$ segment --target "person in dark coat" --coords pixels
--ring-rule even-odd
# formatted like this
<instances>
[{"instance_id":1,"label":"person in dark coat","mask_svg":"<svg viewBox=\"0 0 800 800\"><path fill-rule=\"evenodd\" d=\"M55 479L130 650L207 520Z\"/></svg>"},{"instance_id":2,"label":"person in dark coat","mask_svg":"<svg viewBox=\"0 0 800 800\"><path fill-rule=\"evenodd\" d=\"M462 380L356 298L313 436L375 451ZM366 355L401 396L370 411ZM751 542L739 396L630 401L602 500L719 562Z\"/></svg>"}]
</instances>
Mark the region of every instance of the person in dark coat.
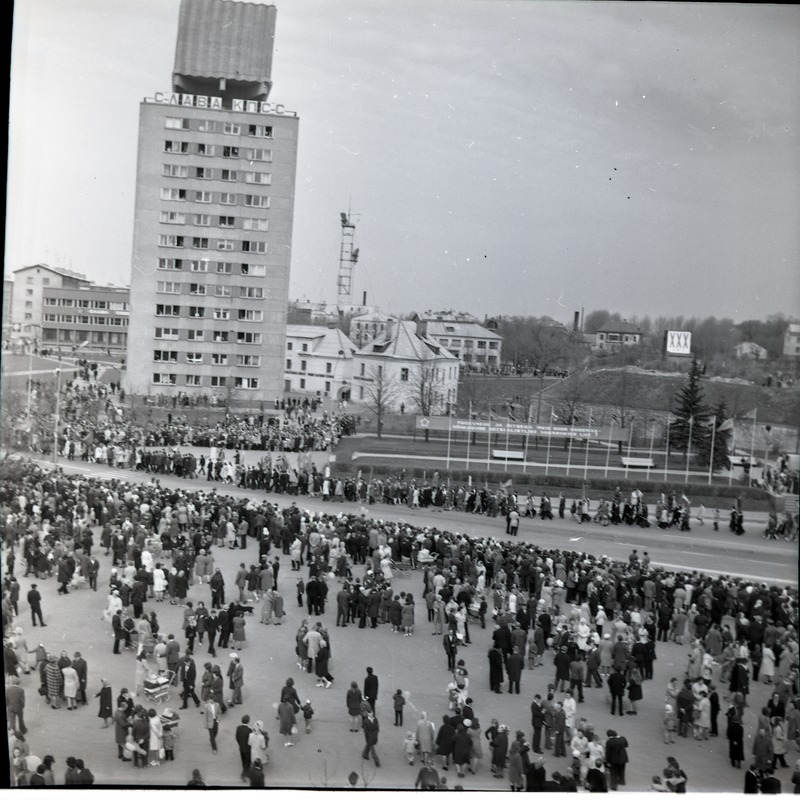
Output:
<instances>
[{"instance_id":1,"label":"person in dark coat","mask_svg":"<svg viewBox=\"0 0 800 800\"><path fill-rule=\"evenodd\" d=\"M506 666L508 677L508 692L512 693L520 694L520 684L521 676L524 665L524 660L519 647L515 646L512 653L508 658Z\"/></svg>"},{"instance_id":2,"label":"person in dark coat","mask_svg":"<svg viewBox=\"0 0 800 800\"><path fill-rule=\"evenodd\" d=\"M104 721L103 727L109 727L109 721L113 718L112 693L112 689L109 683L105 679L101 679L101 689L94 696L100 698L100 704L98 716Z\"/></svg>"},{"instance_id":3,"label":"person in dark coat","mask_svg":"<svg viewBox=\"0 0 800 800\"><path fill-rule=\"evenodd\" d=\"M86 661L82 657L80 652L75 652L72 662L72 666L78 674L79 685L78 692L78 698L83 705L88 705L88 700L86 694L86 690L88 678L88 666Z\"/></svg>"},{"instance_id":4,"label":"person in dark coat","mask_svg":"<svg viewBox=\"0 0 800 800\"><path fill-rule=\"evenodd\" d=\"M367 667L366 670L367 674L364 681L363 695L373 712L375 711L375 705L378 694L378 677L375 675L372 667Z\"/></svg>"},{"instance_id":5,"label":"person in dark coat","mask_svg":"<svg viewBox=\"0 0 800 800\"><path fill-rule=\"evenodd\" d=\"M543 759L540 757L530 764L526 773L526 792L540 792L544 791L544 785L546 781L546 772Z\"/></svg>"},{"instance_id":6,"label":"person in dark coat","mask_svg":"<svg viewBox=\"0 0 800 800\"><path fill-rule=\"evenodd\" d=\"M450 759L453 753L456 732L451 724L448 716L444 715L442 719L442 724L437 732L436 743L436 754L442 757L442 770L448 770Z\"/></svg>"},{"instance_id":7,"label":"person in dark coat","mask_svg":"<svg viewBox=\"0 0 800 800\"><path fill-rule=\"evenodd\" d=\"M570 680L570 658L566 646L562 646L556 654L554 658L555 674L555 678L554 682L556 687L559 691L564 691Z\"/></svg>"},{"instance_id":8,"label":"person in dark coat","mask_svg":"<svg viewBox=\"0 0 800 800\"><path fill-rule=\"evenodd\" d=\"M617 734L615 730L608 730L605 751L606 762L609 764L609 781L611 790L616 790L618 786L625 786L625 766L628 761L628 755L627 751L628 743L626 738Z\"/></svg>"},{"instance_id":9,"label":"person in dark coat","mask_svg":"<svg viewBox=\"0 0 800 800\"><path fill-rule=\"evenodd\" d=\"M464 768L469 766L473 751L473 741L467 729L471 724L471 720L465 720L458 726L453 739L453 761L456 766L458 777L464 777Z\"/></svg>"},{"instance_id":10,"label":"person in dark coat","mask_svg":"<svg viewBox=\"0 0 800 800\"><path fill-rule=\"evenodd\" d=\"M587 772L585 782L587 788L589 792L608 793L608 788L602 759L597 759L592 767Z\"/></svg>"},{"instance_id":11,"label":"person in dark coat","mask_svg":"<svg viewBox=\"0 0 800 800\"><path fill-rule=\"evenodd\" d=\"M244 781L248 778L248 772L251 766L251 748L249 742L250 734L254 731L250 724L250 715L244 715L236 729L235 736L239 749L242 766L242 771L241 776ZM262 783L259 785L263 785L263 772L262 775Z\"/></svg>"},{"instance_id":12,"label":"person in dark coat","mask_svg":"<svg viewBox=\"0 0 800 800\"><path fill-rule=\"evenodd\" d=\"M735 706L731 706L726 712L727 724L727 729L726 734L729 744L729 759L733 767L741 768L741 763L744 759L744 746L743 741L744 729L738 711Z\"/></svg>"},{"instance_id":13,"label":"person in dark coat","mask_svg":"<svg viewBox=\"0 0 800 800\"><path fill-rule=\"evenodd\" d=\"M182 709L187 709L189 697L195 702L196 707L200 707L200 699L196 696L195 686L197 674L196 666L192 657L188 653L178 662L178 672L183 688L181 695L183 702Z\"/></svg>"},{"instance_id":14,"label":"person in dark coat","mask_svg":"<svg viewBox=\"0 0 800 800\"><path fill-rule=\"evenodd\" d=\"M503 672L503 654L498 643L496 641L493 646L488 652L490 689L496 693L502 693L501 685L504 677Z\"/></svg>"},{"instance_id":15,"label":"person in dark coat","mask_svg":"<svg viewBox=\"0 0 800 800\"><path fill-rule=\"evenodd\" d=\"M502 778L504 773L505 764L508 752L509 743L508 740L508 728L504 725L500 725L496 736L492 744L492 753L491 766L492 772L495 778Z\"/></svg>"},{"instance_id":16,"label":"person in dark coat","mask_svg":"<svg viewBox=\"0 0 800 800\"><path fill-rule=\"evenodd\" d=\"M362 726L365 738L365 746L362 752L362 759L368 759L372 755L376 767L380 767L380 761L375 749L378 742L379 724L373 713L369 713L364 716Z\"/></svg>"},{"instance_id":17,"label":"person in dark coat","mask_svg":"<svg viewBox=\"0 0 800 800\"><path fill-rule=\"evenodd\" d=\"M743 793L749 793L758 794L760 781L759 773L755 765L753 763L748 769L744 777L744 784Z\"/></svg>"},{"instance_id":18,"label":"person in dark coat","mask_svg":"<svg viewBox=\"0 0 800 800\"><path fill-rule=\"evenodd\" d=\"M626 683L626 679L624 673L618 668L608 677L607 682L611 697L611 711L612 717L615 713L615 709L618 705L620 717L624 714L623 709L623 700Z\"/></svg>"}]
</instances>

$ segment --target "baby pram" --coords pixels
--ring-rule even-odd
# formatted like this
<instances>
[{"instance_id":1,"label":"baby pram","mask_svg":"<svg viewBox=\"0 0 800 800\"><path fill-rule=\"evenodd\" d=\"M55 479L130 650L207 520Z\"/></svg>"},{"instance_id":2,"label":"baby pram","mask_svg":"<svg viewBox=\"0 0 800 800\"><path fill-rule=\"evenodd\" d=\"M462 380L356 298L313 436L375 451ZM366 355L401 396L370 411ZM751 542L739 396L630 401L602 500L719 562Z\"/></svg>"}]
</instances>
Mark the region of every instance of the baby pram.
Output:
<instances>
[{"instance_id":1,"label":"baby pram","mask_svg":"<svg viewBox=\"0 0 800 800\"><path fill-rule=\"evenodd\" d=\"M159 704L170 697L170 683L174 677L174 672L168 671L161 675L151 675L145 680L144 687L144 692L145 698Z\"/></svg>"}]
</instances>

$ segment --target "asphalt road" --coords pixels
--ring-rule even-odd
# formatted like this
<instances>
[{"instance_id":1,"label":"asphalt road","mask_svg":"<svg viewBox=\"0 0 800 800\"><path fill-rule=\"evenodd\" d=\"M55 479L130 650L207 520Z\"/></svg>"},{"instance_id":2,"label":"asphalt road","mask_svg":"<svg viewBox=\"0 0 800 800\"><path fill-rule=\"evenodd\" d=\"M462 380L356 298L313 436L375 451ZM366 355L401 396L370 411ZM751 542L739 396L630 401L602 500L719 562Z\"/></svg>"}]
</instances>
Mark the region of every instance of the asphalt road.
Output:
<instances>
[{"instance_id":1,"label":"asphalt road","mask_svg":"<svg viewBox=\"0 0 800 800\"><path fill-rule=\"evenodd\" d=\"M133 686L134 660L132 653L113 655L109 624L101 620L111 560L100 552L100 592L81 589L59 598L53 578L40 582L47 628L30 628L28 607L23 598L17 623L23 625L31 649L40 641L52 652L81 650L89 665L89 706L74 712L50 710L37 693L38 675L26 676L28 740L34 754L52 753L57 758L60 783L66 756L83 757L100 783L127 786L143 785L182 786L197 767L209 785L239 786L240 763L233 733L241 712L263 721L270 736L271 763L265 775L270 786L344 788L352 770L359 774L358 785L370 788L412 788L418 767L407 766L401 745L406 730L414 727L418 711L425 710L437 724L447 710L446 689L449 678L440 637L432 636L423 610L417 609L414 637L394 636L387 626L363 630L354 625L338 629L329 605L321 619L331 634L333 686L326 690L315 687L315 678L297 670L293 638L304 613L293 597L297 575L291 572L286 556L278 584L286 600L287 615L282 626L261 626L255 617L247 617L247 642L241 655L245 669L244 705L230 710L223 718L219 738L219 755L212 756L202 717L193 707L182 712L175 763L137 771L117 759L112 728L102 729L94 697L103 676L111 681L115 698L121 686ZM743 772L729 767L724 736L704 743L685 738L670 746L662 743L663 690L669 678L684 671L689 648L659 643L654 682L646 682L638 716L611 717L605 689L586 689L586 701L578 710L602 734L612 726L629 740L628 790L646 790L653 774L661 774L667 755L676 755L689 777L689 790L742 791ZM623 557L632 545L649 550L655 562L668 558L695 569L700 558L730 573L752 562L753 554L764 564L763 577L778 579L789 548L778 542L757 541L750 535L738 543L725 531L709 543L709 536L609 528L558 521L544 525L523 521L522 535L541 542ZM530 736L528 708L534 692L544 693L553 673L551 664L523 674L521 696L489 693L487 653L491 638L491 623L486 630L471 627L472 646L460 650L470 672L470 691L483 730L493 717ZM349 733L344 694L352 679L362 684L366 665L372 665L381 682L376 712L382 728L378 747L383 765L378 769L361 759L362 734ZM316 711L312 734L300 734L295 748L282 747L273 707L288 676L295 679L301 699L310 698ZM504 536L502 520L374 506L370 511L381 518L403 519L478 535ZM215 550L216 560L230 586L239 562L253 560L256 550ZM507 783L490 777L486 746L478 774L461 780L466 789L507 789ZM145 610L156 610L163 631L179 634L183 609L150 601ZM394 728L390 697L397 688L409 693L404 727ZM756 684L744 723L750 735L757 711L768 697L768 687ZM397 577L395 587L421 596L421 572ZM87 473L131 479L134 474L91 465L67 465ZM161 477L162 484L209 489L208 483ZM569 769L570 759L546 756L547 771ZM210 601L208 586L194 585L188 599ZM318 499L301 499L301 507L331 509ZM226 670L229 655L218 648L216 661ZM199 645L194 652L199 667L209 658ZM18 568L24 598L30 583ZM446 774L451 786L457 782L453 769ZM168 705L178 707L176 691ZM270 501L289 501L271 494Z\"/></svg>"}]
</instances>

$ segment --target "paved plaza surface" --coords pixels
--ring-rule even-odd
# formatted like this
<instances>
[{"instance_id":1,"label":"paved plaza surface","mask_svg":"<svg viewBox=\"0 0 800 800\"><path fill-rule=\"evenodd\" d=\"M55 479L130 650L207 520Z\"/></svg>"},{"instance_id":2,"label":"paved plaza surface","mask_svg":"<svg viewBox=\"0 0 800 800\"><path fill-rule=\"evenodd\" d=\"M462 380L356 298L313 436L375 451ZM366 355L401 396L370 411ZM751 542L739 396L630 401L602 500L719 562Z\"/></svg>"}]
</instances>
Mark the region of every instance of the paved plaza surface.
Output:
<instances>
[{"instance_id":1,"label":"paved plaza surface","mask_svg":"<svg viewBox=\"0 0 800 800\"><path fill-rule=\"evenodd\" d=\"M100 784L183 786L197 767L208 785L243 786L234 730L244 712L263 723L270 736L270 763L265 772L267 786L347 788L350 772L359 773L358 785L373 789L412 788L420 765L408 766L401 746L406 731L415 729L418 712L425 711L437 725L447 710L448 674L441 636L432 636L422 599L422 570L405 573L392 583L396 591L412 592L417 600L415 633L410 638L392 633L389 624L377 628L335 627L336 581L329 582L329 603L321 620L331 635L331 672L336 679L329 689L316 688L316 677L298 670L294 638L306 610L297 606L295 583L308 572L291 572L288 556L282 556L278 587L285 599L286 615L281 626L259 624L257 615L247 617L247 640L241 654L245 670L244 705L231 707L223 717L218 738L219 754L212 755L203 717L193 705L181 713L174 763L137 770L117 758L113 727L103 730L95 697L102 677L111 682L114 698L123 687L134 688L134 651L113 655L111 625L103 620L111 558L95 547L101 566L97 593L84 587L59 597L54 577L39 583L47 628L32 628L25 596L31 582L18 562L16 571L22 586L19 618L31 650L40 642L51 652L80 650L88 664L90 704L74 712L50 709L38 694L39 675L22 676L27 698L26 719L31 752L41 757L49 753L57 758L57 782L62 783L65 757L82 757ZM522 537L539 544L626 558L632 546L650 551L654 563L750 575L767 582L797 585L797 544L762 540L760 523L740 539L726 530L713 534L709 525L686 534L634 528L607 528L560 519L545 524L523 520ZM726 687L721 687L720 737L703 742L678 738L675 744L664 744L662 718L664 690L670 677L683 677L689 646L658 643L653 681L645 681L638 716L611 717L607 689L585 689L586 700L577 710L603 736L610 727L629 740L629 762L625 790L644 790L665 765L667 756L675 756L687 774L689 790L742 791L744 772L729 766L724 719ZM529 706L535 692L544 695L555 674L548 651L544 666L523 672L521 695L493 694L489 689L487 653L493 628L489 617L486 629L470 625L471 645L458 650L467 665L476 715L484 731L492 718L531 737ZM363 733L350 733L344 695L353 679L362 687L366 666L373 666L381 684L376 709L381 728L378 747L382 767L361 760ZM462 531L470 535L504 537L504 521L455 512L435 512L377 505L367 508L369 516ZM275 711L283 683L292 676L302 701L309 698L316 712L311 734L300 733L295 747L283 747ZM252 539L247 550L213 549L227 583L226 600L233 599L233 578L240 562L253 563L258 552ZM508 789L508 783L491 777L487 745L483 757L476 774L458 780L453 768L440 774L468 789ZM318 511L360 513L361 504L332 504L312 498L267 495L269 501ZM149 600L144 609L157 612L162 633L175 633L182 645L183 608ZM753 684L745 719L745 753L749 757L756 714L769 697L769 686ZM145 475L88 464L64 464L66 470L138 481ZM216 659L208 656L204 645L195 644L198 680L206 661L220 664L225 673L230 652L218 648ZM397 688L408 693L403 727L394 727L391 696ZM209 483L162 476L161 485L210 490ZM555 758L546 750L546 770L569 770L572 758ZM194 584L188 598L210 606L209 586ZM214 484L218 492L249 496L254 493ZM175 688L167 705L176 710L181 702ZM786 791L791 770L779 770ZM357 566L353 576L361 577L364 567Z\"/></svg>"}]
</instances>

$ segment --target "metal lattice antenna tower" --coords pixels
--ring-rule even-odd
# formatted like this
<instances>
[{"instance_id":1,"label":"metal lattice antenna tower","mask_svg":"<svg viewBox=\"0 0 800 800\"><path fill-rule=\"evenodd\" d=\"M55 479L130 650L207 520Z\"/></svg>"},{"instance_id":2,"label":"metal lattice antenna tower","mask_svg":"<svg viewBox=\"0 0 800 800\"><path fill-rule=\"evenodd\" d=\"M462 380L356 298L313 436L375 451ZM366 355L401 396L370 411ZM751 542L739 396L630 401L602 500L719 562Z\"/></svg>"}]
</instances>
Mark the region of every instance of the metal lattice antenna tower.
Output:
<instances>
[{"instance_id":1,"label":"metal lattice antenna tower","mask_svg":"<svg viewBox=\"0 0 800 800\"><path fill-rule=\"evenodd\" d=\"M353 272L358 260L359 250L354 247L355 224L351 219L350 211L349 213L340 212L341 219L342 235L340 247L340 262L337 283L337 304L341 310L346 306L352 305L353 282Z\"/></svg>"}]
</instances>

